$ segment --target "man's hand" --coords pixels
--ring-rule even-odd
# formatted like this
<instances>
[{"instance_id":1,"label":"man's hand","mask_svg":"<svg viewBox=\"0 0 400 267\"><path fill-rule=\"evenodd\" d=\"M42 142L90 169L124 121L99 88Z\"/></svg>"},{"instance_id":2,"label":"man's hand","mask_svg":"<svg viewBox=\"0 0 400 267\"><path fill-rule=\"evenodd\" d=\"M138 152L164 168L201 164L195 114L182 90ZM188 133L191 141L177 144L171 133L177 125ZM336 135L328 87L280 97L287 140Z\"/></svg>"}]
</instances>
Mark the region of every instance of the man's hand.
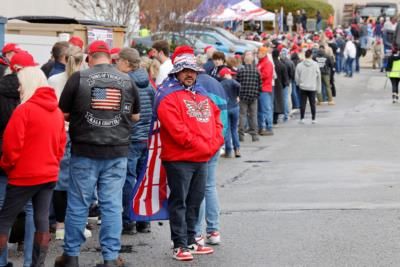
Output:
<instances>
[{"instance_id":1,"label":"man's hand","mask_svg":"<svg viewBox=\"0 0 400 267\"><path fill-rule=\"evenodd\" d=\"M137 114L132 114L131 119L133 122L136 122L140 120L140 114L139 113Z\"/></svg>"}]
</instances>

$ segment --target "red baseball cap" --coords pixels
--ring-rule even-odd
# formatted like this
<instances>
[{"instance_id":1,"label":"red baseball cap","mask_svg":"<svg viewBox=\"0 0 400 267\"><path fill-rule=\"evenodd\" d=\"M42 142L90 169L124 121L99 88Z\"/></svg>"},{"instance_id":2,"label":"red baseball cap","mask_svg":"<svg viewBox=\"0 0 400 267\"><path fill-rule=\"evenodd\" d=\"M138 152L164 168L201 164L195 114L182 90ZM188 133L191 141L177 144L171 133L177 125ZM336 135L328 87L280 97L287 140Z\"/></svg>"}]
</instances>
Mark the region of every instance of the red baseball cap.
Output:
<instances>
[{"instance_id":1,"label":"red baseball cap","mask_svg":"<svg viewBox=\"0 0 400 267\"><path fill-rule=\"evenodd\" d=\"M34 61L34 60L33 56L27 52L25 51L19 51L21 52L17 52L14 56L13 55L10 61L10 67L13 72L17 72L23 68L26 67L31 67L39 65Z\"/></svg>"},{"instance_id":2,"label":"red baseball cap","mask_svg":"<svg viewBox=\"0 0 400 267\"><path fill-rule=\"evenodd\" d=\"M219 76L223 77L228 74L233 75L238 74L227 67L225 67L223 68L219 71Z\"/></svg>"},{"instance_id":3,"label":"red baseball cap","mask_svg":"<svg viewBox=\"0 0 400 267\"><path fill-rule=\"evenodd\" d=\"M17 44L13 43L9 43L5 45L2 50L2 54L5 55L7 53L12 52L16 52L16 53L21 51L21 50L18 46Z\"/></svg>"},{"instance_id":4,"label":"red baseball cap","mask_svg":"<svg viewBox=\"0 0 400 267\"><path fill-rule=\"evenodd\" d=\"M119 53L121 50L121 48L113 48L110 50L110 54L119 54Z\"/></svg>"},{"instance_id":5,"label":"red baseball cap","mask_svg":"<svg viewBox=\"0 0 400 267\"><path fill-rule=\"evenodd\" d=\"M101 53L99 52L110 54L110 50L109 47L106 42L105 42L101 40L98 40L91 43L88 48L88 54Z\"/></svg>"},{"instance_id":6,"label":"red baseball cap","mask_svg":"<svg viewBox=\"0 0 400 267\"><path fill-rule=\"evenodd\" d=\"M206 46L204 49L204 53L207 53L208 50L215 47L211 46Z\"/></svg>"},{"instance_id":7,"label":"red baseball cap","mask_svg":"<svg viewBox=\"0 0 400 267\"><path fill-rule=\"evenodd\" d=\"M185 54L189 54L194 56L194 49L191 47L187 45L181 45L183 46L178 46L174 51L174 52L171 57L171 60L174 65L175 58L178 56Z\"/></svg>"},{"instance_id":8,"label":"red baseball cap","mask_svg":"<svg viewBox=\"0 0 400 267\"><path fill-rule=\"evenodd\" d=\"M72 36L69 40L68 42L73 45L80 47L82 49L83 49L84 43L82 39L80 37L76 36Z\"/></svg>"}]
</instances>

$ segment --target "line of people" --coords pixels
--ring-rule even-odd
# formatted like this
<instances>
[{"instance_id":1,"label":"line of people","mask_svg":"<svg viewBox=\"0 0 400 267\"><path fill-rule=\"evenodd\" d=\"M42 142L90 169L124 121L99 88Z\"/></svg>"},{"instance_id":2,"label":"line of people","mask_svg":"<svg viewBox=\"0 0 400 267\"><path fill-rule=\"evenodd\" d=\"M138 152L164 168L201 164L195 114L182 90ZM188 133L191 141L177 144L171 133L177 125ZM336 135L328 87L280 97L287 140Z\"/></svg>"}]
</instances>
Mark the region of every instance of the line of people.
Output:
<instances>
[{"instance_id":1,"label":"line of people","mask_svg":"<svg viewBox=\"0 0 400 267\"><path fill-rule=\"evenodd\" d=\"M83 40L73 36L70 41L55 43L52 52L53 58L40 68L31 55L14 44L7 44L2 50L7 71L0 81L1 136L2 150L0 166L4 172L0 176L3 204L0 213L0 266L13 266L7 260L7 242L10 229L19 212L25 208L27 225L25 233L25 266L43 266L51 237L49 229L54 220L56 240L64 240L64 253L56 259L55 266L79 266L80 245L92 235L87 226L90 207L96 202L101 215L100 242L104 262L98 266L125 266L124 260L119 255L122 234L132 235L136 232L150 232L150 222L133 222L130 218L132 191L140 171L146 166L151 120L156 117L161 123L160 135L162 144L161 159L167 175L170 192L168 202L171 236L174 246L173 257L178 260L193 260L193 255L213 253L213 248L204 244L216 245L221 243L219 216L220 209L216 185L216 171L221 153L228 158L241 157L240 142L244 142L248 133L254 143L259 141L259 136L273 135L273 125L289 120L294 111L300 110L300 122L304 124L305 108L308 99L311 105L312 122L316 123L316 103L334 105L334 60L331 52L326 52L330 45L321 41L312 43L312 49L296 47L296 43L283 38L272 39L257 50L234 56L227 56L211 47L205 48L205 55L195 56L192 47L179 46L171 56L167 41L156 41L148 55L142 58L134 48L110 49L104 41L95 41L88 46L85 55Z\"/></svg>"}]
</instances>

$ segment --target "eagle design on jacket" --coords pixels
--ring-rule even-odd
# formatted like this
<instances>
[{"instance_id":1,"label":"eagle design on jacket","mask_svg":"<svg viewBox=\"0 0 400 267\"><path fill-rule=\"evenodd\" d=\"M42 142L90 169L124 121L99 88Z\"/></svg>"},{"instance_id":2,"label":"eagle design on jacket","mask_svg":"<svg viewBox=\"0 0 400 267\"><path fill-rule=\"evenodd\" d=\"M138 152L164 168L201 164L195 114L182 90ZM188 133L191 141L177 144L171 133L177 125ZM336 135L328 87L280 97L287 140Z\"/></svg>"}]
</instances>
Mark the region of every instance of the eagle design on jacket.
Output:
<instances>
[{"instance_id":1,"label":"eagle design on jacket","mask_svg":"<svg viewBox=\"0 0 400 267\"><path fill-rule=\"evenodd\" d=\"M199 102L188 100L184 100L184 102L188 110L187 113L190 117L195 117L199 122L206 123L208 122L211 115L209 102L207 98L204 100Z\"/></svg>"}]
</instances>

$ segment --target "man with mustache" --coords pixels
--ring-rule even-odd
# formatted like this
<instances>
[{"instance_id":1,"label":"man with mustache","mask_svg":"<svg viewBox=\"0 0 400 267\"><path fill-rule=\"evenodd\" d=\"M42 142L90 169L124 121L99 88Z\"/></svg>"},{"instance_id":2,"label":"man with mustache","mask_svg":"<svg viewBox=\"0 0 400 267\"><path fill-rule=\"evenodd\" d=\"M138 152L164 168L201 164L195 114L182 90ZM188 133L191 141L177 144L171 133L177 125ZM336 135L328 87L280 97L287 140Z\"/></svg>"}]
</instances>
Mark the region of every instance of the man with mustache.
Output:
<instances>
[{"instance_id":1,"label":"man with mustache","mask_svg":"<svg viewBox=\"0 0 400 267\"><path fill-rule=\"evenodd\" d=\"M161 152L161 159L166 172L170 193L168 200L168 206L171 234L171 238L174 244L173 257L180 261L189 261L193 259L193 254L212 254L214 249L197 244L195 237L196 233L195 226L198 220L200 205L204 198L208 167L207 163L215 154L222 145L224 141L222 133L223 126L220 120L220 111L208 96L206 90L196 81L198 72L202 70L197 66L193 48L186 46L179 46L171 57L174 67L157 91L154 110L160 122L160 136L162 145Z\"/></svg>"}]
</instances>

